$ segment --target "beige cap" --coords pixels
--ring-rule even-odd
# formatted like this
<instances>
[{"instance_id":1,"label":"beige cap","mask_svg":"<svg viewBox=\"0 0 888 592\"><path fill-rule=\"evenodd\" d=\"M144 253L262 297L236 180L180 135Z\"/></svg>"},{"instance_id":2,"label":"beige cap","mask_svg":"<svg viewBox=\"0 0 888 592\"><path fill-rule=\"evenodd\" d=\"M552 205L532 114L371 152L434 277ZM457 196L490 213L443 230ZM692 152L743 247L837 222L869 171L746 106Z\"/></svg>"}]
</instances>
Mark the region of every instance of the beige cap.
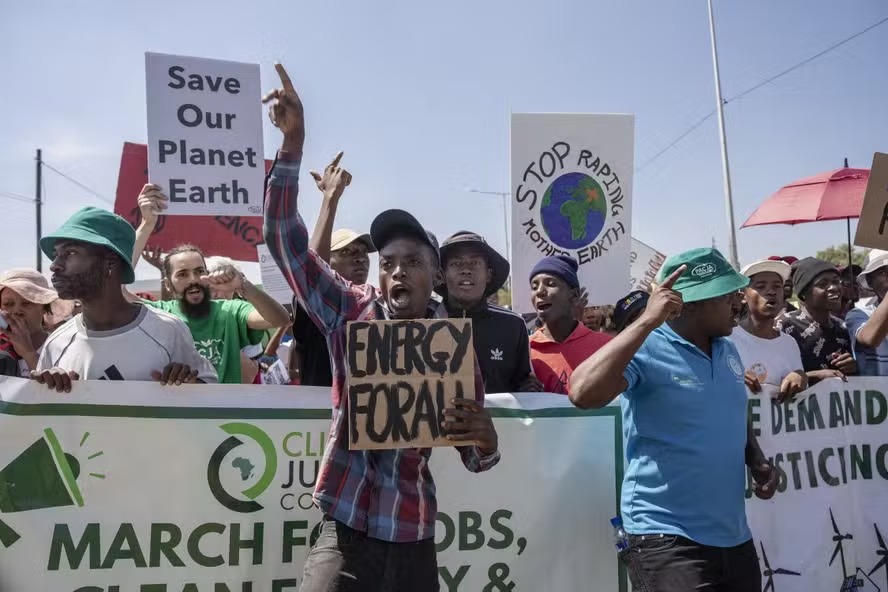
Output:
<instances>
[{"instance_id":1,"label":"beige cap","mask_svg":"<svg viewBox=\"0 0 888 592\"><path fill-rule=\"evenodd\" d=\"M748 265L741 269L741 274L749 278L759 273L768 272L776 273L782 278L784 282L788 280L791 274L792 269L790 265L782 261L768 260L763 260Z\"/></svg>"},{"instance_id":2,"label":"beige cap","mask_svg":"<svg viewBox=\"0 0 888 592\"><path fill-rule=\"evenodd\" d=\"M331 251L336 251L345 247L359 240L365 243L368 249L368 253L377 252L373 244L369 234L360 234L350 229L337 229L332 233L331 240Z\"/></svg>"}]
</instances>

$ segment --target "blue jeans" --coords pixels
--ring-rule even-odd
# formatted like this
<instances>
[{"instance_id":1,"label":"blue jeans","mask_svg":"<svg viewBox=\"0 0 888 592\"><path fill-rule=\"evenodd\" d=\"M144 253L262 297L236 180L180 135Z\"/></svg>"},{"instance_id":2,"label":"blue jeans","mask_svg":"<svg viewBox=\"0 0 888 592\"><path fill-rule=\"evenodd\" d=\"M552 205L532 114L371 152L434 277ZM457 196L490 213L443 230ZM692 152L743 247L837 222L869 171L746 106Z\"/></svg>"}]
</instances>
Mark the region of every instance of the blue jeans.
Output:
<instances>
[{"instance_id":1,"label":"blue jeans","mask_svg":"<svg viewBox=\"0 0 888 592\"><path fill-rule=\"evenodd\" d=\"M311 549L305 563L301 592L439 592L437 561L434 538L412 543L394 543L372 538L341 523L325 517L317 541Z\"/></svg>"},{"instance_id":2,"label":"blue jeans","mask_svg":"<svg viewBox=\"0 0 888 592\"><path fill-rule=\"evenodd\" d=\"M627 573L635 592L687 592L697 590L709 592L762 592L762 577L754 544L751 540L738 546L725 548L706 546L680 536L659 534L648 535L629 535L629 547L620 553L620 558L627 568Z\"/></svg>"}]
</instances>

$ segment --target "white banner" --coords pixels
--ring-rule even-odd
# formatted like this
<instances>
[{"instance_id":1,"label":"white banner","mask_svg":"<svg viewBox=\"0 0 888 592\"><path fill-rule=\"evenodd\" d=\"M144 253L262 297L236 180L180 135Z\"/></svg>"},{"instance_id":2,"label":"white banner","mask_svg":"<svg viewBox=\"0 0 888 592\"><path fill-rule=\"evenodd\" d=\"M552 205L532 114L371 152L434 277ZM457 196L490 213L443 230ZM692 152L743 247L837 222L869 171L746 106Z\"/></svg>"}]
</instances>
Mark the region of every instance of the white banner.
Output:
<instances>
[{"instance_id":1,"label":"white banner","mask_svg":"<svg viewBox=\"0 0 888 592\"><path fill-rule=\"evenodd\" d=\"M8 592L297 592L303 563L321 514L310 502L329 425L329 390L320 388L228 385L165 387L150 383L79 382L68 396L20 379L0 377L0 590ZM611 540L610 517L616 514L623 454L619 409L613 406L599 411L578 411L562 395L493 395L487 399L499 433L503 461L488 473L468 474L453 449L436 449L431 460L441 506L436 528L442 592L627 591Z\"/></svg>"},{"instance_id":2,"label":"white banner","mask_svg":"<svg viewBox=\"0 0 888 592\"><path fill-rule=\"evenodd\" d=\"M257 250L258 260L260 264L260 273L262 284L262 289L278 302L283 305L291 305L294 295L283 273L277 265L270 253L266 244L262 243L256 246Z\"/></svg>"},{"instance_id":3,"label":"white banner","mask_svg":"<svg viewBox=\"0 0 888 592\"><path fill-rule=\"evenodd\" d=\"M578 261L580 283L589 291L589 305L611 305L624 295L629 282L632 179L633 175L634 115L567 114L512 114L511 125L512 227L511 257L513 281L513 301L518 312L532 312L528 275L538 261L547 255L567 254Z\"/></svg>"},{"instance_id":4,"label":"white banner","mask_svg":"<svg viewBox=\"0 0 888 592\"><path fill-rule=\"evenodd\" d=\"M173 215L248 216L262 215L264 169L260 74L258 65L152 53L146 53L146 74L149 174L150 181L160 186L169 198L169 208L163 213Z\"/></svg>"},{"instance_id":5,"label":"white banner","mask_svg":"<svg viewBox=\"0 0 888 592\"><path fill-rule=\"evenodd\" d=\"M655 279L660 268L665 261L666 256L649 246L632 237L630 260L631 264L630 275L630 292L638 290L645 291L649 291L651 282Z\"/></svg>"},{"instance_id":6,"label":"white banner","mask_svg":"<svg viewBox=\"0 0 888 592\"><path fill-rule=\"evenodd\" d=\"M773 578L774 590L781 592L840 591L888 591L888 416L888 378L850 378L847 383L832 378L809 390L801 402L783 404L771 403L768 394L751 395L750 410L763 452L771 458L782 474L780 487L773 501L761 501L747 493L747 513L764 575L764 585Z\"/></svg>"}]
</instances>

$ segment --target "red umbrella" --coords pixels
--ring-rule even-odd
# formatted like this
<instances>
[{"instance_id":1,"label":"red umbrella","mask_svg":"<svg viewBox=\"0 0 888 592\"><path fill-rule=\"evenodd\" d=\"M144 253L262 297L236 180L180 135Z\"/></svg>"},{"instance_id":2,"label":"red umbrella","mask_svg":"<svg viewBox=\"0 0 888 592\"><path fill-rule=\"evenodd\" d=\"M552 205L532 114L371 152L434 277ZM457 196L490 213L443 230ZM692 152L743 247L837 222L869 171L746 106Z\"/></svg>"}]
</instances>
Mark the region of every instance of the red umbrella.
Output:
<instances>
[{"instance_id":1,"label":"red umbrella","mask_svg":"<svg viewBox=\"0 0 888 592\"><path fill-rule=\"evenodd\" d=\"M846 167L796 181L779 190L758 207L742 226L744 228L752 226L774 224L793 224L821 221L858 218L862 207L863 199L870 172L868 169L855 169Z\"/></svg>"},{"instance_id":2,"label":"red umbrella","mask_svg":"<svg viewBox=\"0 0 888 592\"><path fill-rule=\"evenodd\" d=\"M852 258L852 249L850 229L850 218L859 218L870 172L868 169L860 169L848 168L848 162L845 158L845 167L796 181L782 188L770 197L752 213L741 228L772 224L785 224L794 225L800 223L847 219L847 233L849 266Z\"/></svg>"}]
</instances>

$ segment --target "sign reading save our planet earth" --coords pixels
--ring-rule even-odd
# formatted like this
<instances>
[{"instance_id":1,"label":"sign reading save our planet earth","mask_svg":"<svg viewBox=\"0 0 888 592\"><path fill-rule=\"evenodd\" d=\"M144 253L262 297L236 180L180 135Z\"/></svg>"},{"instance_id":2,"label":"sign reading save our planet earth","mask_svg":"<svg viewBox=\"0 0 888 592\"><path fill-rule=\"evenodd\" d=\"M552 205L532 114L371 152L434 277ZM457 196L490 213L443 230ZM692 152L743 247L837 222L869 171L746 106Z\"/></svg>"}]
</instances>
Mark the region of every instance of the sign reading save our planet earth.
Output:
<instances>
[{"instance_id":1,"label":"sign reading save our planet earth","mask_svg":"<svg viewBox=\"0 0 888 592\"><path fill-rule=\"evenodd\" d=\"M515 278L526 278L534 264L542 257L560 254L571 256L579 262L579 282L589 291L589 305L612 304L624 295L630 282L631 223L634 117L629 115L567 114L513 114L511 125L512 208L512 271ZM523 281L515 281L513 288L513 307L520 312L531 311L529 284Z\"/></svg>"}]
</instances>

